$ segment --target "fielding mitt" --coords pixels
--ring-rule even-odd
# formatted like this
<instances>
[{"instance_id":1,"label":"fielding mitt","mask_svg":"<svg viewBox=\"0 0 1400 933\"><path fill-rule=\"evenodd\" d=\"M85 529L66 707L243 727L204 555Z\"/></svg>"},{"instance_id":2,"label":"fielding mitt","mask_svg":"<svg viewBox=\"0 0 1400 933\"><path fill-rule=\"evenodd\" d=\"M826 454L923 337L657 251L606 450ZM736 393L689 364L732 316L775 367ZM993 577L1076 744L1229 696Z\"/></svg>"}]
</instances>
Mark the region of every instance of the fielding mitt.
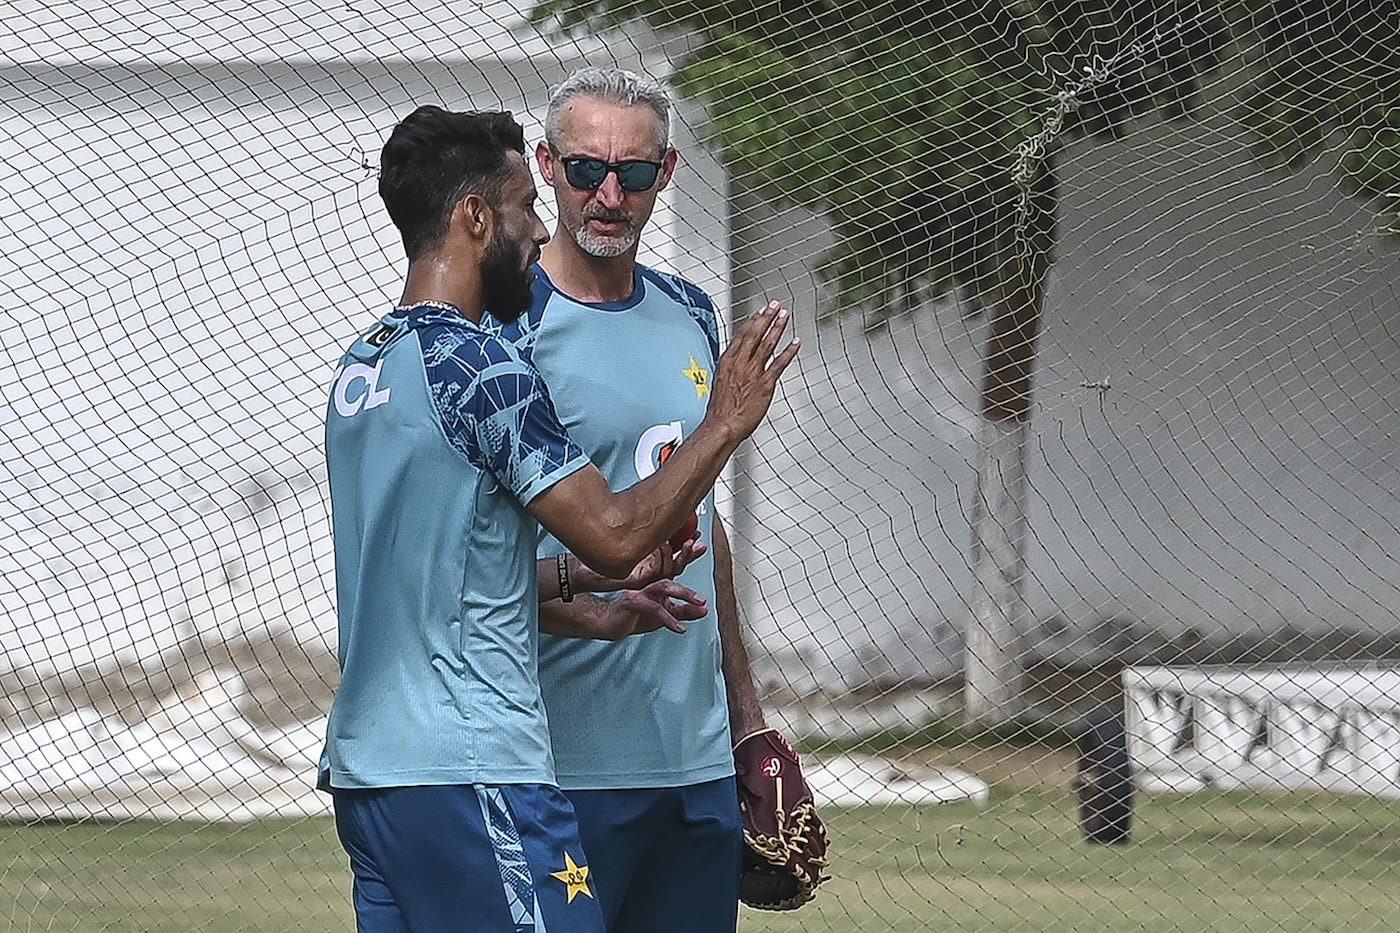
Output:
<instances>
[{"instance_id":1,"label":"fielding mitt","mask_svg":"<svg viewBox=\"0 0 1400 933\"><path fill-rule=\"evenodd\" d=\"M752 908L772 910L797 909L814 898L816 886L827 879L821 872L827 865L828 834L816 813L813 798L800 771L798 756L786 740L774 729L765 729L742 738L734 748L737 781L744 828L745 846L740 883L740 900Z\"/></svg>"}]
</instances>

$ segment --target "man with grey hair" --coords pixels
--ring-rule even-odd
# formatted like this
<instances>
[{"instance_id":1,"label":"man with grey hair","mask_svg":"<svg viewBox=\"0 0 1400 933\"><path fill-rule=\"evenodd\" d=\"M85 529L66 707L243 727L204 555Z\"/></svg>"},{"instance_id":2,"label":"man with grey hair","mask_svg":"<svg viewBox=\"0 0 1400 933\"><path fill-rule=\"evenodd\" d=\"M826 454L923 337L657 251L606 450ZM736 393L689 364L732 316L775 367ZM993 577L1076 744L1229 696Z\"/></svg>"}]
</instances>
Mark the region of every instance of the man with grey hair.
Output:
<instances>
[{"instance_id":1,"label":"man with grey hair","mask_svg":"<svg viewBox=\"0 0 1400 933\"><path fill-rule=\"evenodd\" d=\"M645 634L612 644L550 636L570 630L569 618L603 611L604 601L586 596L541 612L540 671L559 783L574 806L609 933L653 933L660 929L706 933L736 929L745 824L740 807L746 777L772 782L763 772L774 761L788 781L787 804L803 804L810 815L790 824L810 851L813 881L789 907L808 899L824 865L825 839L790 746L764 722L740 631L730 546L711 493L671 544L699 539L710 544L677 580L704 595L710 611L681 638ZM679 153L670 145L671 99L663 84L619 69L586 68L571 75L552 95L536 160L544 182L554 189L559 227L538 262L533 307L516 322L500 325L500 333L541 371L562 422L617 491L651 476L705 417L720 347L715 309L708 296L688 280L637 264L639 238L677 167ZM544 535L538 554L543 559L564 551L558 540Z\"/></svg>"},{"instance_id":2,"label":"man with grey hair","mask_svg":"<svg viewBox=\"0 0 1400 933\"><path fill-rule=\"evenodd\" d=\"M622 70L587 68L577 72L554 92L546 119L546 139L536 151L542 171L550 164L549 179L554 173L557 159L573 192L589 192L590 197L561 197L559 186L555 184L560 226L584 254L603 260L622 259L614 272L629 283L641 232L651 214L657 194L668 184L679 157L669 144L671 102L666 88L656 81ZM608 173L606 160L562 156L559 146L577 134L577 117L585 111L590 122L623 115L625 123L615 131L640 134L625 141L645 158L621 162L614 172ZM600 115L589 106L590 101L608 102L609 109ZM617 188L604 183L609 174L617 174Z\"/></svg>"}]
</instances>

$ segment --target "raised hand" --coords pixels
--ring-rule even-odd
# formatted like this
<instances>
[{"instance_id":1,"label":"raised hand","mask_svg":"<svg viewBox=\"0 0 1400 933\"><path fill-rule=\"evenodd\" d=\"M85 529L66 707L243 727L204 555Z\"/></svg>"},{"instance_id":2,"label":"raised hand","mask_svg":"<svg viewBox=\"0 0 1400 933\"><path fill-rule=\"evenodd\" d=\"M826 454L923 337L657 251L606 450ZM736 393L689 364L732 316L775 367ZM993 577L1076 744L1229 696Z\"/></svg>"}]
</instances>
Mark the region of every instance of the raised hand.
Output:
<instances>
[{"instance_id":1,"label":"raised hand","mask_svg":"<svg viewBox=\"0 0 1400 933\"><path fill-rule=\"evenodd\" d=\"M739 330L718 361L709 402L707 418L720 418L743 438L752 434L770 407L779 378L798 353L801 340L794 338L775 356L778 346L790 320L790 312L774 300L753 316Z\"/></svg>"}]
</instances>

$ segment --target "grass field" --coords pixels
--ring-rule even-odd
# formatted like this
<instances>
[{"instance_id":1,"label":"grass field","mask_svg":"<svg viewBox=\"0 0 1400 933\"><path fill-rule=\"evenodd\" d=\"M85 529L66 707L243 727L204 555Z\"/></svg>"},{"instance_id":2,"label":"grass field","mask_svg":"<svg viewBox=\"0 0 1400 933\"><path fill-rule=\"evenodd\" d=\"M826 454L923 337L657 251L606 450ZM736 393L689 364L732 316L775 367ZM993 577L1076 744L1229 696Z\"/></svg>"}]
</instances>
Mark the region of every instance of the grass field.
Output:
<instances>
[{"instance_id":1,"label":"grass field","mask_svg":"<svg viewBox=\"0 0 1400 933\"><path fill-rule=\"evenodd\" d=\"M1072 796L1062 789L998 785L989 804L853 809L825 813L834 841L833 879L811 906L789 915L746 912L740 927L748 931L913 931L940 930L1032 931L1376 931L1400 929L1400 804L1359 797L1239 793L1140 798L1131 845L1107 848L1088 845L1079 837ZM148 824L0 825L0 930L138 933L353 930L348 904L348 875L329 820L234 825Z\"/></svg>"}]
</instances>

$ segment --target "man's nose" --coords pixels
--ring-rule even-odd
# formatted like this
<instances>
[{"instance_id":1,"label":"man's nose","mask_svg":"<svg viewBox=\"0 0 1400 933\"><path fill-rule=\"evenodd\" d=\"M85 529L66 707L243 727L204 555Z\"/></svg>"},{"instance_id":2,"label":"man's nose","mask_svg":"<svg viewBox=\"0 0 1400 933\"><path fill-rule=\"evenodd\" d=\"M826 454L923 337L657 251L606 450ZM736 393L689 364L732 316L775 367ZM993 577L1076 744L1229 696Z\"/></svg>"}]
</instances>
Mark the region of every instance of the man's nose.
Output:
<instances>
[{"instance_id":1,"label":"man's nose","mask_svg":"<svg viewBox=\"0 0 1400 933\"><path fill-rule=\"evenodd\" d=\"M621 207L625 197L625 193L615 171L609 171L597 191L596 198L603 206L612 209Z\"/></svg>"}]
</instances>

